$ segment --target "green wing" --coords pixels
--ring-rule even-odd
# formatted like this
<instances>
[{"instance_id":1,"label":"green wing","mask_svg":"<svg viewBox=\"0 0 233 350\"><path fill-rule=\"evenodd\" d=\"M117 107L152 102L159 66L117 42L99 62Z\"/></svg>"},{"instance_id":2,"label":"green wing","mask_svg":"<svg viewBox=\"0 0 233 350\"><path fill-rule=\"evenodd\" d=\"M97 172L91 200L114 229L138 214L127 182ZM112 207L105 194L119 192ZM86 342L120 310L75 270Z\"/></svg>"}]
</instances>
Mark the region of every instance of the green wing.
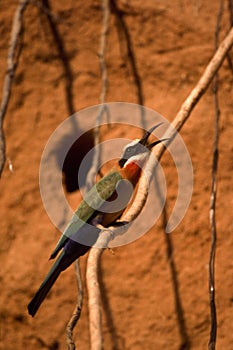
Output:
<instances>
[{"instance_id":1,"label":"green wing","mask_svg":"<svg viewBox=\"0 0 233 350\"><path fill-rule=\"evenodd\" d=\"M67 239L77 232L92 216L101 206L105 201L109 199L114 192L116 188L118 183L122 178L121 174L117 171L112 171L105 176L96 184L92 187L90 191L86 194L83 200L73 215L71 219L58 242L55 249L51 255L51 259L55 258L58 253L64 245Z\"/></svg>"}]
</instances>

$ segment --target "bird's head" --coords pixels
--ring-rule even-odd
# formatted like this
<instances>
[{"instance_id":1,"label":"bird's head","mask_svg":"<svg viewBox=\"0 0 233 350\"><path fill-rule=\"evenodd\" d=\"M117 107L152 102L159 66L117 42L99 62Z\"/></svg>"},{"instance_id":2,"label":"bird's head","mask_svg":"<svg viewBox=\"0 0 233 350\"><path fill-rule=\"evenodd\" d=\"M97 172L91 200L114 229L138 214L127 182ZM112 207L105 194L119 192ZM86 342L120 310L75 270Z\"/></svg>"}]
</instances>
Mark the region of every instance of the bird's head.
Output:
<instances>
[{"instance_id":1,"label":"bird's head","mask_svg":"<svg viewBox=\"0 0 233 350\"><path fill-rule=\"evenodd\" d=\"M154 130L162 124L161 122L146 132L141 139L137 139L132 141L124 147L123 153L119 161L119 164L121 168L125 168L128 164L133 163L137 164L140 168L142 168L149 155L152 148L156 145L163 141L167 140L168 139L163 139L155 141L148 145L148 141L149 137Z\"/></svg>"}]
</instances>

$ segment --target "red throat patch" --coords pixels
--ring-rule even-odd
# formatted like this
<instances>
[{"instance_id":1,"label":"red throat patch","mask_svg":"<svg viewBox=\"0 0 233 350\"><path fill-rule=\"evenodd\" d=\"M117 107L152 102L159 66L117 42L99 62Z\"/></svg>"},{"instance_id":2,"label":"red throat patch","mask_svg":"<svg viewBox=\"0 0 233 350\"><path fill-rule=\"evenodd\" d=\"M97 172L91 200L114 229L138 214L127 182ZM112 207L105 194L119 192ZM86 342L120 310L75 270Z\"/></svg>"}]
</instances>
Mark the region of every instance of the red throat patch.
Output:
<instances>
[{"instance_id":1,"label":"red throat patch","mask_svg":"<svg viewBox=\"0 0 233 350\"><path fill-rule=\"evenodd\" d=\"M141 168L136 163L132 162L127 165L126 166L126 167L122 169L124 173L123 172L123 176L126 180L127 179L134 185L136 185L141 174Z\"/></svg>"}]
</instances>

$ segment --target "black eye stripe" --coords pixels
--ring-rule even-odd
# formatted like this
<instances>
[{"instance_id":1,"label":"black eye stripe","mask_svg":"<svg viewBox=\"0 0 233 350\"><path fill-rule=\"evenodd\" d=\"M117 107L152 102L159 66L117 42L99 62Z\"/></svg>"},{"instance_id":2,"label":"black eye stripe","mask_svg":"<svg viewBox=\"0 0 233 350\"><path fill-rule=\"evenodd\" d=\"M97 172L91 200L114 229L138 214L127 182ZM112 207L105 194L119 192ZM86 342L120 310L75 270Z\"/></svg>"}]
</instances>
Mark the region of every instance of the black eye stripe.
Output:
<instances>
[{"instance_id":1,"label":"black eye stripe","mask_svg":"<svg viewBox=\"0 0 233 350\"><path fill-rule=\"evenodd\" d=\"M132 154L133 155L136 153L137 149L134 145L134 147L132 146L133 147L129 147L125 150L124 154L127 154L127 156Z\"/></svg>"},{"instance_id":2,"label":"black eye stripe","mask_svg":"<svg viewBox=\"0 0 233 350\"><path fill-rule=\"evenodd\" d=\"M128 158L130 158L130 156L133 156L137 154L142 153L146 151L146 148L140 144L135 144L135 145L127 147L124 152L123 157L126 156Z\"/></svg>"}]
</instances>

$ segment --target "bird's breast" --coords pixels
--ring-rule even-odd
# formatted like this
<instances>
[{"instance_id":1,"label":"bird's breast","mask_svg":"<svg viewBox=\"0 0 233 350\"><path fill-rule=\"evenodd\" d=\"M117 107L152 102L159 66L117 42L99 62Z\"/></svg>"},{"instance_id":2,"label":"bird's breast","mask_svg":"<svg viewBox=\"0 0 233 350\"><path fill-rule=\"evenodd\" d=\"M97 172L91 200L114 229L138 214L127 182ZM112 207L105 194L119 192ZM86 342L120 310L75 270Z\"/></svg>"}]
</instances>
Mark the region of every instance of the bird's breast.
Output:
<instances>
[{"instance_id":1,"label":"bird's breast","mask_svg":"<svg viewBox=\"0 0 233 350\"><path fill-rule=\"evenodd\" d=\"M135 187L140 177L141 173L141 169L139 165L133 162L132 162L128 164L127 165L127 166L122 169L121 172L122 178L126 179L131 182L134 187Z\"/></svg>"}]
</instances>

